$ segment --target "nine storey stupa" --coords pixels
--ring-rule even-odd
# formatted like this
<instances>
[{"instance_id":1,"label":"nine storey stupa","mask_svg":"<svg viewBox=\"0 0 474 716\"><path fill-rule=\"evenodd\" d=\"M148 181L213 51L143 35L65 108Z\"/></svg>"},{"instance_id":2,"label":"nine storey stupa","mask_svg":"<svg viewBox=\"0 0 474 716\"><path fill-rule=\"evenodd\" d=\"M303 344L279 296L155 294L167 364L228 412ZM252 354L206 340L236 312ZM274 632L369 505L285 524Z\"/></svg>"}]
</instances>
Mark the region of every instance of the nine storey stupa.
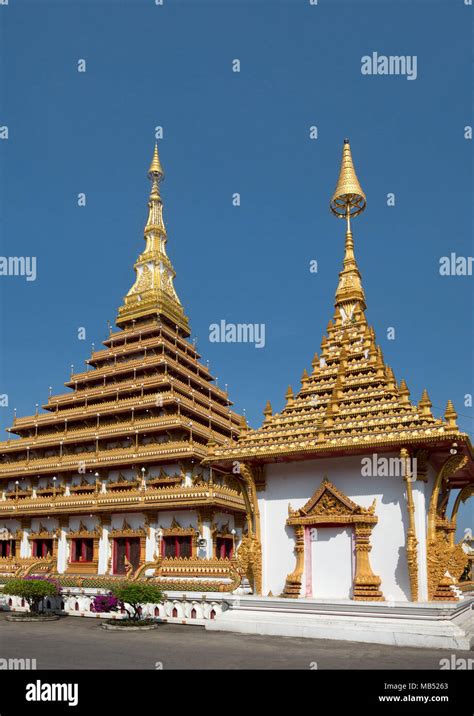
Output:
<instances>
[{"instance_id":1,"label":"nine storey stupa","mask_svg":"<svg viewBox=\"0 0 474 716\"><path fill-rule=\"evenodd\" d=\"M156 145L148 175L152 184L144 233L145 247L135 263L135 281L118 312L116 332L110 332L103 349L92 353L86 371L70 375L67 393L50 396L43 413L15 419L10 431L19 437L0 444L0 476L3 482L0 503L0 575L54 573L72 577L94 577L96 585L109 578L139 579L148 567L167 588L221 590L239 582L236 554L244 533L246 508L240 485L233 475L214 475L212 469L200 467L209 442L235 441L242 419L232 411L227 393L218 387L190 339L189 323L174 287L175 272L166 252L167 239L160 188L164 175Z\"/></svg>"}]
</instances>

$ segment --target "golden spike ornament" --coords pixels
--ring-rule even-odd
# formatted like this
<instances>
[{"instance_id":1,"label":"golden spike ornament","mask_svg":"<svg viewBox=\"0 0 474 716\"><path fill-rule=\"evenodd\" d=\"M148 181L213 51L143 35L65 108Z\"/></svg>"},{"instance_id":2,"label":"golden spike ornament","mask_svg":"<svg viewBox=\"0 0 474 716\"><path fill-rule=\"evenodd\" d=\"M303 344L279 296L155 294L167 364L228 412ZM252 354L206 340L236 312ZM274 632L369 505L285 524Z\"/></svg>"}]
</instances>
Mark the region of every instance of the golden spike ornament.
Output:
<instances>
[{"instance_id":1,"label":"golden spike ornament","mask_svg":"<svg viewBox=\"0 0 474 716\"><path fill-rule=\"evenodd\" d=\"M354 253L354 245L351 227L351 218L360 214L366 207L366 197L361 187L354 169L349 141L345 138L340 173L336 188L330 202L330 209L336 217L346 219L347 226L346 231L343 269L340 273L335 305L341 310L341 317L343 322L352 317L358 304L363 311L366 307L365 297L360 274Z\"/></svg>"},{"instance_id":2,"label":"golden spike ornament","mask_svg":"<svg viewBox=\"0 0 474 716\"><path fill-rule=\"evenodd\" d=\"M356 216L366 209L366 197L361 187L354 168L351 152L349 140L344 139L343 153L340 172L338 181L330 203L331 210L338 218L344 218L348 216Z\"/></svg>"},{"instance_id":3,"label":"golden spike ornament","mask_svg":"<svg viewBox=\"0 0 474 716\"><path fill-rule=\"evenodd\" d=\"M161 165L158 153L158 147L156 142L153 157L149 168L148 175L150 179L156 178L158 182L164 180L164 172Z\"/></svg>"}]
</instances>

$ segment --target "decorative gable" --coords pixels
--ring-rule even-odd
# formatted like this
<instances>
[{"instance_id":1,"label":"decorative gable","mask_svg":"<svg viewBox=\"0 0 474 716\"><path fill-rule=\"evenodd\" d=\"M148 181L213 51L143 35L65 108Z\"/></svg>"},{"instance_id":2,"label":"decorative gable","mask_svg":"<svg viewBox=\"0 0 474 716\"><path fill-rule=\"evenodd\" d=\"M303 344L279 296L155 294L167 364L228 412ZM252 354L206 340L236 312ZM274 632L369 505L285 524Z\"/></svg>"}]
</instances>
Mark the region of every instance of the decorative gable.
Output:
<instances>
[{"instance_id":1,"label":"decorative gable","mask_svg":"<svg viewBox=\"0 0 474 716\"><path fill-rule=\"evenodd\" d=\"M326 477L313 495L303 507L294 511L289 504L289 515L287 523L292 525L337 522L341 523L366 522L376 523L375 509L376 501L368 508L361 507L340 491Z\"/></svg>"}]
</instances>

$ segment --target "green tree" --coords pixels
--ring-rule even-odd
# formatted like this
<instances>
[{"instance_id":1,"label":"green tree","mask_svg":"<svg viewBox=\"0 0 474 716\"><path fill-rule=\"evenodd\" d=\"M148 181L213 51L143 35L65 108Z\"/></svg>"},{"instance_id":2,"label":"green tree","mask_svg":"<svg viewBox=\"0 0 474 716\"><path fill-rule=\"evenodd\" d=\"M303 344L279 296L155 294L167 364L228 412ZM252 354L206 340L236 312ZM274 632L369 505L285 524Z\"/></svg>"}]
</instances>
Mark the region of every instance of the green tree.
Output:
<instances>
[{"instance_id":1,"label":"green tree","mask_svg":"<svg viewBox=\"0 0 474 716\"><path fill-rule=\"evenodd\" d=\"M7 581L3 588L3 592L8 595L17 596L24 599L28 604L32 613L38 614L40 604L44 598L57 596L60 590L55 582L44 579L37 579L16 578Z\"/></svg>"},{"instance_id":2,"label":"green tree","mask_svg":"<svg viewBox=\"0 0 474 716\"><path fill-rule=\"evenodd\" d=\"M163 600L165 596L161 589L157 586L151 584L141 583L131 583L129 584L123 584L113 587L112 592L115 597L123 604L129 618L136 621L140 620L140 609L144 604L151 603L155 603ZM126 604L132 609L127 609Z\"/></svg>"}]
</instances>

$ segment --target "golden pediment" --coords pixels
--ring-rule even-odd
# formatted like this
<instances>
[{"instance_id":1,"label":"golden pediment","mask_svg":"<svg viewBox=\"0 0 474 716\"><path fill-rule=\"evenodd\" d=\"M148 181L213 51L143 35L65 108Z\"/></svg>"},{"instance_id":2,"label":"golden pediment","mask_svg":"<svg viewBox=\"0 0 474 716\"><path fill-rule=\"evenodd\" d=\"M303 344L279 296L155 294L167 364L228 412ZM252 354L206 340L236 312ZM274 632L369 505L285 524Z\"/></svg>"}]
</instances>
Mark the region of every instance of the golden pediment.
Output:
<instances>
[{"instance_id":1,"label":"golden pediment","mask_svg":"<svg viewBox=\"0 0 474 716\"><path fill-rule=\"evenodd\" d=\"M358 505L347 496L325 477L321 484L305 505L296 511L289 506L289 515L287 523L292 525L299 524L326 523L337 522L342 523L371 521L376 523L375 510L375 500L369 508L364 508Z\"/></svg>"}]
</instances>

